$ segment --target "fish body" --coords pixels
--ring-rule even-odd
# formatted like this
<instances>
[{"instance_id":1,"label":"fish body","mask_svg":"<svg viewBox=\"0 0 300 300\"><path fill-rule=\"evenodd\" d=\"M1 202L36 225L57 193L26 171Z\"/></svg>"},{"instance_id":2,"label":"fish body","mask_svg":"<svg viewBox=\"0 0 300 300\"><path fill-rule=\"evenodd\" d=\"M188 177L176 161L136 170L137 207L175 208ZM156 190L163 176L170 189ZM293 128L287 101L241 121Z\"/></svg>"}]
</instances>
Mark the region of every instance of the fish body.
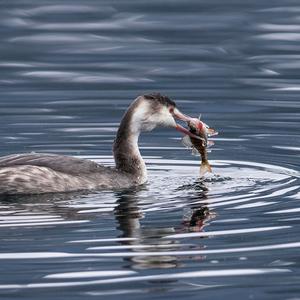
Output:
<instances>
[{"instance_id":1,"label":"fish body","mask_svg":"<svg viewBox=\"0 0 300 300\"><path fill-rule=\"evenodd\" d=\"M199 139L188 136L183 137L183 144L188 147L192 149L195 154L195 150L200 154L201 158L200 175L203 175L208 172L212 172L212 169L209 163L208 158L207 151L207 147L212 145L214 143L210 141L208 141L208 137L219 134L215 131L215 130L211 128L206 124L198 119L195 119L197 118L191 120L188 124L190 132L191 132L198 136L200 138Z\"/></svg>"},{"instance_id":2,"label":"fish body","mask_svg":"<svg viewBox=\"0 0 300 300\"><path fill-rule=\"evenodd\" d=\"M203 143L203 141L195 138L192 138L190 137L191 142L194 148L199 152L201 156L200 175L203 175L208 172L212 172L212 170L208 160L208 157L206 147Z\"/></svg>"}]
</instances>

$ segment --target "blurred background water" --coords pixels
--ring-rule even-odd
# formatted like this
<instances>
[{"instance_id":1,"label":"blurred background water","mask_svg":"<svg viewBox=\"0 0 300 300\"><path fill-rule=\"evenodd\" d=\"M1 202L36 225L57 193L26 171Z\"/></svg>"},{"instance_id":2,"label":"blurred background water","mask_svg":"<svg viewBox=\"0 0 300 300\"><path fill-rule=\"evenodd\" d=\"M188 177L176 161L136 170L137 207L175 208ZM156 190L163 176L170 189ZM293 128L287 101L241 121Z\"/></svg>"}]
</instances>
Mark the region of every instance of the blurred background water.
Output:
<instances>
[{"instance_id":1,"label":"blurred background water","mask_svg":"<svg viewBox=\"0 0 300 300\"><path fill-rule=\"evenodd\" d=\"M92 299L104 296L114 300L121 295L126 299L168 299L172 297L195 299L216 299L226 297L233 299L299 299L299 246L300 181L299 177L300 139L300 104L299 100L300 82L300 3L294 0L252 1L225 0L183 1L69 1L5 0L0 2L0 155L27 152L53 152L88 158L112 166L111 146L120 119L128 104L139 94L159 92L173 99L182 111L196 117L201 112L203 120L220 131L209 157L215 173L202 181L198 179L199 158L193 156L182 146L177 132L165 128L141 136L140 146L149 168L149 183L142 188L119 192L104 191L100 193L2 198L0 204L0 299Z\"/></svg>"}]
</instances>

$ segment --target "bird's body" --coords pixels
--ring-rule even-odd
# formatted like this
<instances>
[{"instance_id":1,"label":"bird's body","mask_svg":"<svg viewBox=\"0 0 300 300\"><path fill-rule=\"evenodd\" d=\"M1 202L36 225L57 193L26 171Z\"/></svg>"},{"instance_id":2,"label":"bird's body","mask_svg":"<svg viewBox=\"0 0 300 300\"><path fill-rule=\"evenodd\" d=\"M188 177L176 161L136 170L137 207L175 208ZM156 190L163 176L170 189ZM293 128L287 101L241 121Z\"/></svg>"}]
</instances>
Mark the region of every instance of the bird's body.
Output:
<instances>
[{"instance_id":1,"label":"bird's body","mask_svg":"<svg viewBox=\"0 0 300 300\"><path fill-rule=\"evenodd\" d=\"M107 167L88 160L63 155L31 153L25 154L17 154L0 157L0 194L4 195L23 194L34 194L77 191L82 190L112 189L127 188L145 183L147 179L147 173L145 164L140 154L138 146L138 140L139 136L142 131L150 131L159 125L173 127L181 131L186 130L176 123L173 117L177 117L182 120L186 121L190 118L182 114L175 108L175 103L168 98L158 94L156 95L140 96L132 103L124 115L120 124L113 147L113 151L116 164L115 168Z\"/></svg>"},{"instance_id":2,"label":"bird's body","mask_svg":"<svg viewBox=\"0 0 300 300\"><path fill-rule=\"evenodd\" d=\"M34 194L60 192L68 192L82 190L92 190L110 188L125 188L134 185L134 178L128 174L120 172L113 168L103 166L92 161L78 158L60 155L42 154L31 154L25 154L5 156L0 159L0 194Z\"/></svg>"}]
</instances>

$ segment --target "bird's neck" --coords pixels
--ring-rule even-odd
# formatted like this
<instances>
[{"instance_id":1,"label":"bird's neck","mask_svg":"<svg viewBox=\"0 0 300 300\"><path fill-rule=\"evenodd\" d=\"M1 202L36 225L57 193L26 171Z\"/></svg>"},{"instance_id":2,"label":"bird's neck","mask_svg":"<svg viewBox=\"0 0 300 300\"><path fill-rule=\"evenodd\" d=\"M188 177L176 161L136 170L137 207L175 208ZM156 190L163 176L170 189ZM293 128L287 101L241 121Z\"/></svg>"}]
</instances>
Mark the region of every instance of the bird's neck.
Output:
<instances>
[{"instance_id":1,"label":"bird's neck","mask_svg":"<svg viewBox=\"0 0 300 300\"><path fill-rule=\"evenodd\" d=\"M117 169L130 175L137 184L143 184L147 179L147 173L146 166L140 153L138 145L138 141L140 133L140 129L135 114L136 110L134 106L130 107L123 117L120 124L113 147L113 152L116 165Z\"/></svg>"}]
</instances>

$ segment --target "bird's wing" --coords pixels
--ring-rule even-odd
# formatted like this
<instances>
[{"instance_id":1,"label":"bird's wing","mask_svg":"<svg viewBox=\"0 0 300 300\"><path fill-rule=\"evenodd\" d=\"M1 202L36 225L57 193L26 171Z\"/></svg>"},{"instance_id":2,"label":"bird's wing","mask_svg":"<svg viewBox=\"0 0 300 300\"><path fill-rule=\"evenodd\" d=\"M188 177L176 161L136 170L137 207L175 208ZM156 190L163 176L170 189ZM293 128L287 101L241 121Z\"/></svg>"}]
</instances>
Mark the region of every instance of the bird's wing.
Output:
<instances>
[{"instance_id":1,"label":"bird's wing","mask_svg":"<svg viewBox=\"0 0 300 300\"><path fill-rule=\"evenodd\" d=\"M86 174L94 172L98 172L102 170L107 168L96 163L92 161L69 156L49 154L27 153L29 154L18 154L5 156L0 158L0 168L6 167L10 167L24 165L29 165L33 166L46 167L55 171L61 172L74 175Z\"/></svg>"}]
</instances>

